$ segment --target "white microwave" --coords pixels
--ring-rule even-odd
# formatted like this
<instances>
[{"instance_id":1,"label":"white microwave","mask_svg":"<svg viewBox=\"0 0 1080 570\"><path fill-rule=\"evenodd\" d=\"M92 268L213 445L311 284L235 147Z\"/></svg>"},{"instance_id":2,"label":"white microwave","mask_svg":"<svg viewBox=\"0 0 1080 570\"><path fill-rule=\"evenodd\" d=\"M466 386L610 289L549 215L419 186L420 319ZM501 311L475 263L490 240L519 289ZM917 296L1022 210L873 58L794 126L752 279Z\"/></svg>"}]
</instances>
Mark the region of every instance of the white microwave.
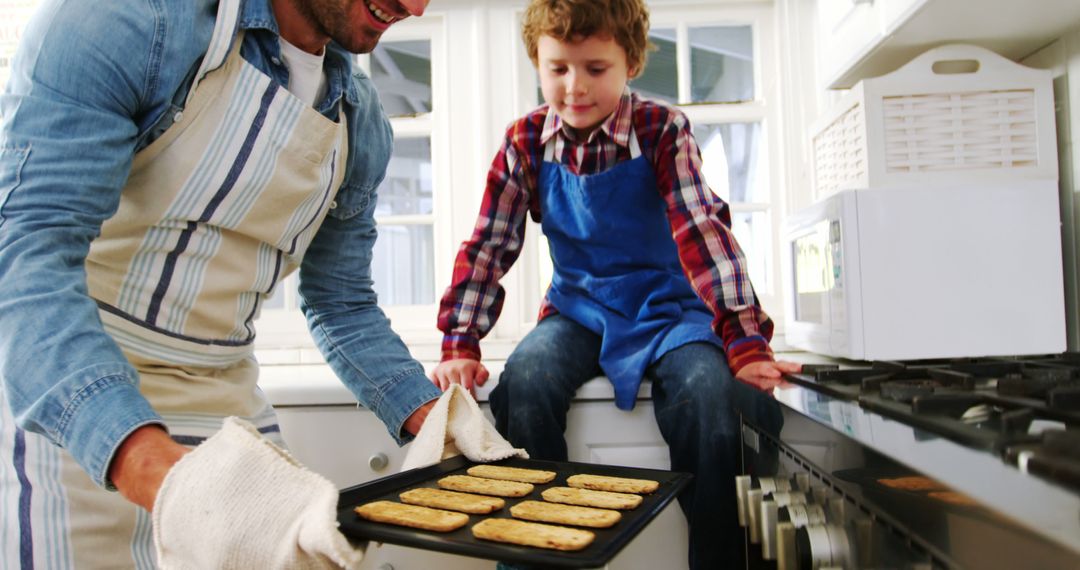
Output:
<instances>
[{"instance_id":1,"label":"white microwave","mask_svg":"<svg viewBox=\"0 0 1080 570\"><path fill-rule=\"evenodd\" d=\"M815 353L856 360L899 360L1059 353L1066 349L1066 336L1061 231L1056 181L1032 181L999 187L902 188L846 190L836 194L792 216L786 224L783 241L784 284L786 308L785 333L788 344Z\"/></svg>"}]
</instances>

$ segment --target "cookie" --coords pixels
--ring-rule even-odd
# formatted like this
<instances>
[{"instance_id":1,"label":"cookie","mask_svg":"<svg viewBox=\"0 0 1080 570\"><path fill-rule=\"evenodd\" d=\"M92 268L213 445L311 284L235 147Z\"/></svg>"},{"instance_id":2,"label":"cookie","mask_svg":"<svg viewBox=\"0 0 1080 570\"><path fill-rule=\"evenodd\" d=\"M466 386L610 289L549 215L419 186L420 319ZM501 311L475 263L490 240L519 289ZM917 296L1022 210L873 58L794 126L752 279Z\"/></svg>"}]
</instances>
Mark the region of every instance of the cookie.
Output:
<instances>
[{"instance_id":1,"label":"cookie","mask_svg":"<svg viewBox=\"0 0 1080 570\"><path fill-rule=\"evenodd\" d=\"M595 538L595 534L590 531L504 518L489 518L472 526L471 531L476 538L486 540L565 551L577 551L586 548Z\"/></svg>"},{"instance_id":2,"label":"cookie","mask_svg":"<svg viewBox=\"0 0 1080 570\"><path fill-rule=\"evenodd\" d=\"M487 514L504 507L505 501L499 498L431 488L415 488L399 494L400 500L405 503L472 514Z\"/></svg>"},{"instance_id":3,"label":"cookie","mask_svg":"<svg viewBox=\"0 0 1080 570\"><path fill-rule=\"evenodd\" d=\"M528 483L481 478L464 475L450 475L437 481L438 486L445 489L470 493L508 497L520 497L531 493L534 487Z\"/></svg>"},{"instance_id":4,"label":"cookie","mask_svg":"<svg viewBox=\"0 0 1080 570\"><path fill-rule=\"evenodd\" d=\"M515 518L543 522L598 528L608 528L617 523L621 518L621 513L612 510L528 500L519 503L510 508L511 515Z\"/></svg>"},{"instance_id":5,"label":"cookie","mask_svg":"<svg viewBox=\"0 0 1080 570\"><path fill-rule=\"evenodd\" d=\"M567 484L571 487L612 492L644 494L655 492L659 486L658 481L586 474L571 475L567 480Z\"/></svg>"},{"instance_id":6,"label":"cookie","mask_svg":"<svg viewBox=\"0 0 1080 570\"><path fill-rule=\"evenodd\" d=\"M359 506L354 509L357 514L365 519L377 522L441 532L448 532L464 526L468 521L468 515L461 513L386 501L377 501Z\"/></svg>"},{"instance_id":7,"label":"cookie","mask_svg":"<svg viewBox=\"0 0 1080 570\"><path fill-rule=\"evenodd\" d=\"M544 500L555 503L624 510L633 509L640 505L643 500L640 495L564 487L555 487L544 490L541 494Z\"/></svg>"},{"instance_id":8,"label":"cookie","mask_svg":"<svg viewBox=\"0 0 1080 570\"><path fill-rule=\"evenodd\" d=\"M473 476L485 478L541 484L551 482L555 477L557 473L550 471L520 468L492 465L476 465L468 469L467 473Z\"/></svg>"}]
</instances>

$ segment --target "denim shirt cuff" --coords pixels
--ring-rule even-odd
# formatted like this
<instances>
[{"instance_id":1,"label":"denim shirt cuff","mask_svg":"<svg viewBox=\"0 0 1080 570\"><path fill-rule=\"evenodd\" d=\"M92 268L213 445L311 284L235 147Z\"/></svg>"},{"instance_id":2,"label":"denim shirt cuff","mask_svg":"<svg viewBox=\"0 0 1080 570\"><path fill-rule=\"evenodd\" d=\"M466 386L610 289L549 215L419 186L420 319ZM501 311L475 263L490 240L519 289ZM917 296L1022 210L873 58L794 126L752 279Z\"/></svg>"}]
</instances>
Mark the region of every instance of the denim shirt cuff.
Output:
<instances>
[{"instance_id":1,"label":"denim shirt cuff","mask_svg":"<svg viewBox=\"0 0 1080 570\"><path fill-rule=\"evenodd\" d=\"M100 379L96 390L78 402L77 406L64 412L72 414L63 429L62 438L63 445L90 476L96 484L109 490L116 490L107 478L108 469L120 443L135 430L145 425L154 424L164 425L162 420L139 391L137 386L125 377L112 376Z\"/></svg>"},{"instance_id":2,"label":"denim shirt cuff","mask_svg":"<svg viewBox=\"0 0 1080 570\"><path fill-rule=\"evenodd\" d=\"M390 434L400 446L414 439L414 435L404 431L403 427L405 422L414 412L425 404L439 398L442 394L438 387L433 384L420 369L403 375L392 381L380 391L380 398L373 406L373 411L387 427Z\"/></svg>"}]
</instances>

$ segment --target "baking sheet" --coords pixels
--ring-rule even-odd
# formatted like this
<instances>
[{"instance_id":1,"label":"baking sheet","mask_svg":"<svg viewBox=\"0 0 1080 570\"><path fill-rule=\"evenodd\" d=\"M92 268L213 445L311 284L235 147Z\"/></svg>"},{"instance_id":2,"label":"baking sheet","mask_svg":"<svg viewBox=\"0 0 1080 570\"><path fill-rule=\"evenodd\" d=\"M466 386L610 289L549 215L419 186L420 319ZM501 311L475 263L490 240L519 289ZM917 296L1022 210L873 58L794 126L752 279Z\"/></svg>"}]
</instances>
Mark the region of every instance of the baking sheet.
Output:
<instances>
[{"instance_id":1,"label":"baking sheet","mask_svg":"<svg viewBox=\"0 0 1080 570\"><path fill-rule=\"evenodd\" d=\"M572 568L602 568L676 497L693 477L686 473L618 466L512 458L491 464L554 471L557 475L551 483L534 485L533 493L519 498L502 497L506 502L504 508L487 515L469 515L469 523L453 532L443 533L368 521L358 516L353 510L356 506L378 500L400 502L399 493L418 487L437 488L436 480L454 474L464 475L468 468L476 464L461 455L434 465L400 473L343 490L338 501L338 519L341 531L349 537L513 563L533 564ZM634 510L621 511L622 519L609 529L587 529L597 534L594 542L580 552L565 552L479 540L472 536L470 528L484 518L510 518L510 507L523 500L543 500L540 494L545 488L565 486L567 477L582 473L655 480L661 484L653 494L643 495L643 503Z\"/></svg>"}]
</instances>

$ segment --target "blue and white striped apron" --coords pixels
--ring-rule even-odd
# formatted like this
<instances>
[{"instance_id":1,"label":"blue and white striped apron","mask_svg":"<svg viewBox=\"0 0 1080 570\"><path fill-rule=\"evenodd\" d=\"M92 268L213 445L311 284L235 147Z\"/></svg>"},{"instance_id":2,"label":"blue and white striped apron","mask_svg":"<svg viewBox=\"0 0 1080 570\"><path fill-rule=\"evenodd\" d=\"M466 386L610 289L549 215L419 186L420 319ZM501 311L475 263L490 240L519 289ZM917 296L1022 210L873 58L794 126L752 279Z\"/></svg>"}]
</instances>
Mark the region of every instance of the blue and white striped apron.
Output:
<instances>
[{"instance_id":1,"label":"blue and white striped apron","mask_svg":"<svg viewBox=\"0 0 1080 570\"><path fill-rule=\"evenodd\" d=\"M306 105L240 57L241 35L236 32L241 0L222 0L211 44L179 120L157 140L137 154L117 214L103 225L101 236L93 242L87 262L89 293L98 301L102 323L140 374L140 390L164 418L175 441L194 446L218 430L224 417L234 414L248 419L270 439L283 446L275 414L257 386L258 366L253 357L253 322L260 305L281 279L295 268L328 211L344 176L347 133L343 117L335 123ZM38 435L17 428L0 391L0 568L154 568L155 561L149 513L96 486L67 452Z\"/></svg>"}]
</instances>

